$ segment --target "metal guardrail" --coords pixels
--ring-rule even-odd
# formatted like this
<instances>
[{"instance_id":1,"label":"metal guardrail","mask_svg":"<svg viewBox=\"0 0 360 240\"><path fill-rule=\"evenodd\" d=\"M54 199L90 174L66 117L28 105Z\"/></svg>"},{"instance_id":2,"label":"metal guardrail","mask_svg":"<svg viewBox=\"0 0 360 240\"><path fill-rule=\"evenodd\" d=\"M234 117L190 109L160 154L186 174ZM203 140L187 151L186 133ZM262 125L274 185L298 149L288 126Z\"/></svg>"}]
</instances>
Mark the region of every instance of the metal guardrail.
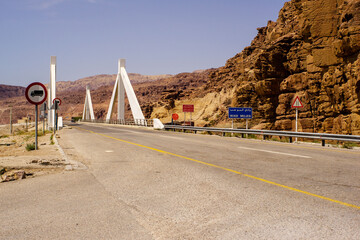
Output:
<instances>
[{"instance_id":1,"label":"metal guardrail","mask_svg":"<svg viewBox=\"0 0 360 240\"><path fill-rule=\"evenodd\" d=\"M165 125L165 130L177 130L175 129L186 131L184 130L189 130L195 132L199 131L206 132L221 132L224 136L226 132L227 133L233 133L242 134L243 138L245 134L262 135L265 140L266 136L277 136L288 137L291 144L294 138L305 138L321 140L322 142L322 146L325 146L325 140L342 141L356 142L360 142L360 135L346 135L334 134L320 133L298 132L285 131L265 130L239 129L223 128L198 127L185 126L173 125Z\"/></svg>"},{"instance_id":2,"label":"metal guardrail","mask_svg":"<svg viewBox=\"0 0 360 240\"><path fill-rule=\"evenodd\" d=\"M120 120L112 120L108 121L104 120L81 120L81 122L100 123L112 124L127 125L138 126L153 127L153 119L132 119L130 120L124 119Z\"/></svg>"}]
</instances>

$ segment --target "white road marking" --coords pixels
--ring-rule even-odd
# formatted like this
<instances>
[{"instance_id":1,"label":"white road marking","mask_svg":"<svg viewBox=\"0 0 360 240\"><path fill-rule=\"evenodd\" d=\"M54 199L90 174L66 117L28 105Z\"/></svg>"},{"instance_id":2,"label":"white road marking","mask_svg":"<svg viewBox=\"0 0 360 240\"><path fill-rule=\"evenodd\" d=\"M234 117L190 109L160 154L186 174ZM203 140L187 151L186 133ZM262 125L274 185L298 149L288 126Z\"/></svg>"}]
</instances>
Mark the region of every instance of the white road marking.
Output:
<instances>
[{"instance_id":1,"label":"white road marking","mask_svg":"<svg viewBox=\"0 0 360 240\"><path fill-rule=\"evenodd\" d=\"M110 127L103 127L109 130L117 130L123 132L127 132L137 134L142 134L142 132L135 131L124 129L118 129Z\"/></svg>"},{"instance_id":2,"label":"white road marking","mask_svg":"<svg viewBox=\"0 0 360 240\"><path fill-rule=\"evenodd\" d=\"M136 134L144 134L141 132L134 131L128 130L124 130L122 131Z\"/></svg>"},{"instance_id":3,"label":"white road marking","mask_svg":"<svg viewBox=\"0 0 360 240\"><path fill-rule=\"evenodd\" d=\"M251 148L243 147L239 147L237 148L243 149L257 151L269 153L278 154L291 156L295 157L306 158L311 158L313 157L300 155L286 153L280 152L278 152L266 150Z\"/></svg>"},{"instance_id":4,"label":"white road marking","mask_svg":"<svg viewBox=\"0 0 360 240\"><path fill-rule=\"evenodd\" d=\"M170 136L162 135L158 134L160 135L157 135L157 137L161 137L174 139L181 140L185 140L183 138L179 137Z\"/></svg>"},{"instance_id":5,"label":"white road marking","mask_svg":"<svg viewBox=\"0 0 360 240\"><path fill-rule=\"evenodd\" d=\"M115 152L112 150L107 150L104 152L109 153Z\"/></svg>"}]
</instances>

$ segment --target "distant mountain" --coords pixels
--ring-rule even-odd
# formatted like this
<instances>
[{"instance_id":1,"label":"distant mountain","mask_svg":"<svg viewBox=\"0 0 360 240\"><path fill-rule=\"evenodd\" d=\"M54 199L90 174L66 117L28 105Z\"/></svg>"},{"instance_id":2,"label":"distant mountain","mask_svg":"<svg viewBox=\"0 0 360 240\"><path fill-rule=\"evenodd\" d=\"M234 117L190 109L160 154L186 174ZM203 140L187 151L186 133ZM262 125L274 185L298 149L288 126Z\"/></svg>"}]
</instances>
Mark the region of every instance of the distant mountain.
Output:
<instances>
[{"instance_id":1,"label":"distant mountain","mask_svg":"<svg viewBox=\"0 0 360 240\"><path fill-rule=\"evenodd\" d=\"M210 70L203 70L190 73L181 73L173 76L165 75L159 75L165 77L155 81L146 81L140 82L143 78L139 78L138 82L132 81L134 90L144 114L146 118L151 118L155 108L163 107L165 106L169 110L175 102L181 99L190 98L194 94L205 84L207 83ZM85 88L83 89L70 91L66 90L58 92L57 96L61 98L65 104L61 106L60 113L64 116L81 116L82 114L85 95ZM91 88L91 96L95 115L97 119L105 119L113 89L113 81L111 85L106 85L96 88ZM127 111L125 113L127 119L132 118L129 106L126 99L126 107ZM134 75L130 74L129 78L134 79ZM96 81L92 82L97 86ZM151 80L156 78L148 78Z\"/></svg>"},{"instance_id":2,"label":"distant mountain","mask_svg":"<svg viewBox=\"0 0 360 240\"><path fill-rule=\"evenodd\" d=\"M138 97L140 104L148 118L151 116L153 107L167 105L172 98L181 98L189 96L191 92L207 82L208 70L202 70L192 73L182 73L174 76L169 74L159 75L145 75L130 73L129 77L134 87L135 92ZM116 75L97 75L80 79L75 81L61 82L57 82L57 97L62 98L62 104L58 113L65 117L78 116L82 116L83 107L85 96L85 89L86 85L90 85L92 100L94 107L95 114L99 119L104 118L108 107L116 77ZM8 94L4 98L0 99L0 124L8 123L9 119L9 106L13 106L13 121L16 122L16 120L28 115L33 117L34 113L33 106L27 102L24 96L25 88L2 85L2 89ZM130 118L130 111L127 111L126 116ZM13 91L17 88L22 89L22 91ZM12 94L6 89L11 89L14 93Z\"/></svg>"},{"instance_id":3,"label":"distant mountain","mask_svg":"<svg viewBox=\"0 0 360 240\"><path fill-rule=\"evenodd\" d=\"M4 99L21 96L24 96L26 88L18 86L13 86L0 84L0 99Z\"/></svg>"},{"instance_id":4,"label":"distant mountain","mask_svg":"<svg viewBox=\"0 0 360 240\"><path fill-rule=\"evenodd\" d=\"M68 91L72 91L84 89L86 88L86 85L89 85L92 90L96 89L103 86L113 85L116 79L116 74L111 75L103 74L102 75L98 75L87 77L74 81L61 81L56 83L57 88L57 92ZM132 84L144 82L149 82L173 76L168 74L160 75L144 75L133 73L129 73L129 78L132 83Z\"/></svg>"}]
</instances>

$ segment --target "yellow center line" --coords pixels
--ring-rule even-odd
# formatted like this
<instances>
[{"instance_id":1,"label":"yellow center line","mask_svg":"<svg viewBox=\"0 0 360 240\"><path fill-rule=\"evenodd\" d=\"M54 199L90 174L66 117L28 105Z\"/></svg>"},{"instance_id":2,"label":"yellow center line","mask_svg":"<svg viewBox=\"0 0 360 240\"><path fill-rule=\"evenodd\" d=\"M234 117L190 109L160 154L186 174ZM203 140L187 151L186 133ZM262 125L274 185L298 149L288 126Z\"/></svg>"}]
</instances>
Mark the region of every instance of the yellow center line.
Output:
<instances>
[{"instance_id":1,"label":"yellow center line","mask_svg":"<svg viewBox=\"0 0 360 240\"><path fill-rule=\"evenodd\" d=\"M286 189L311 196L328 201L342 205L360 210L360 206L355 205L344 202L326 197L301 190L274 182L254 176L242 173L238 171L227 168L213 164L205 162L173 153L165 151L151 147L135 143L117 138L113 137L103 134L77 127L74 127L80 130L87 131L91 133L115 140L129 144L144 148L165 154L177 157L198 163L212 167L220 169L240 175L253 179L273 185Z\"/></svg>"}]
</instances>

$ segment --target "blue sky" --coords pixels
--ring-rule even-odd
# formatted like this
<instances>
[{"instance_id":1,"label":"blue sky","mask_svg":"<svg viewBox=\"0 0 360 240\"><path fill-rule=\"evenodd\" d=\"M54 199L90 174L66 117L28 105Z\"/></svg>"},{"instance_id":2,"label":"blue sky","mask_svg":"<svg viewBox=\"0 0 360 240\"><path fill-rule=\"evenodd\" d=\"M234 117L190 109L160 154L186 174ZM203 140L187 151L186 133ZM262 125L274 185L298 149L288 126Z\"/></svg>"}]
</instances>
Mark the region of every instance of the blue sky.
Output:
<instances>
[{"instance_id":1,"label":"blue sky","mask_svg":"<svg viewBox=\"0 0 360 240\"><path fill-rule=\"evenodd\" d=\"M268 20L276 20L279 12L286 0L125 0L0 0L0 84L26 86L32 82L37 81L45 83L49 81L50 56L57 56L57 81L71 81L98 74L113 74L117 72L117 59L126 58L128 72L150 75L159 74L173 74L223 66L228 58L232 57L246 47L257 34L256 28L265 26Z\"/></svg>"}]
</instances>

